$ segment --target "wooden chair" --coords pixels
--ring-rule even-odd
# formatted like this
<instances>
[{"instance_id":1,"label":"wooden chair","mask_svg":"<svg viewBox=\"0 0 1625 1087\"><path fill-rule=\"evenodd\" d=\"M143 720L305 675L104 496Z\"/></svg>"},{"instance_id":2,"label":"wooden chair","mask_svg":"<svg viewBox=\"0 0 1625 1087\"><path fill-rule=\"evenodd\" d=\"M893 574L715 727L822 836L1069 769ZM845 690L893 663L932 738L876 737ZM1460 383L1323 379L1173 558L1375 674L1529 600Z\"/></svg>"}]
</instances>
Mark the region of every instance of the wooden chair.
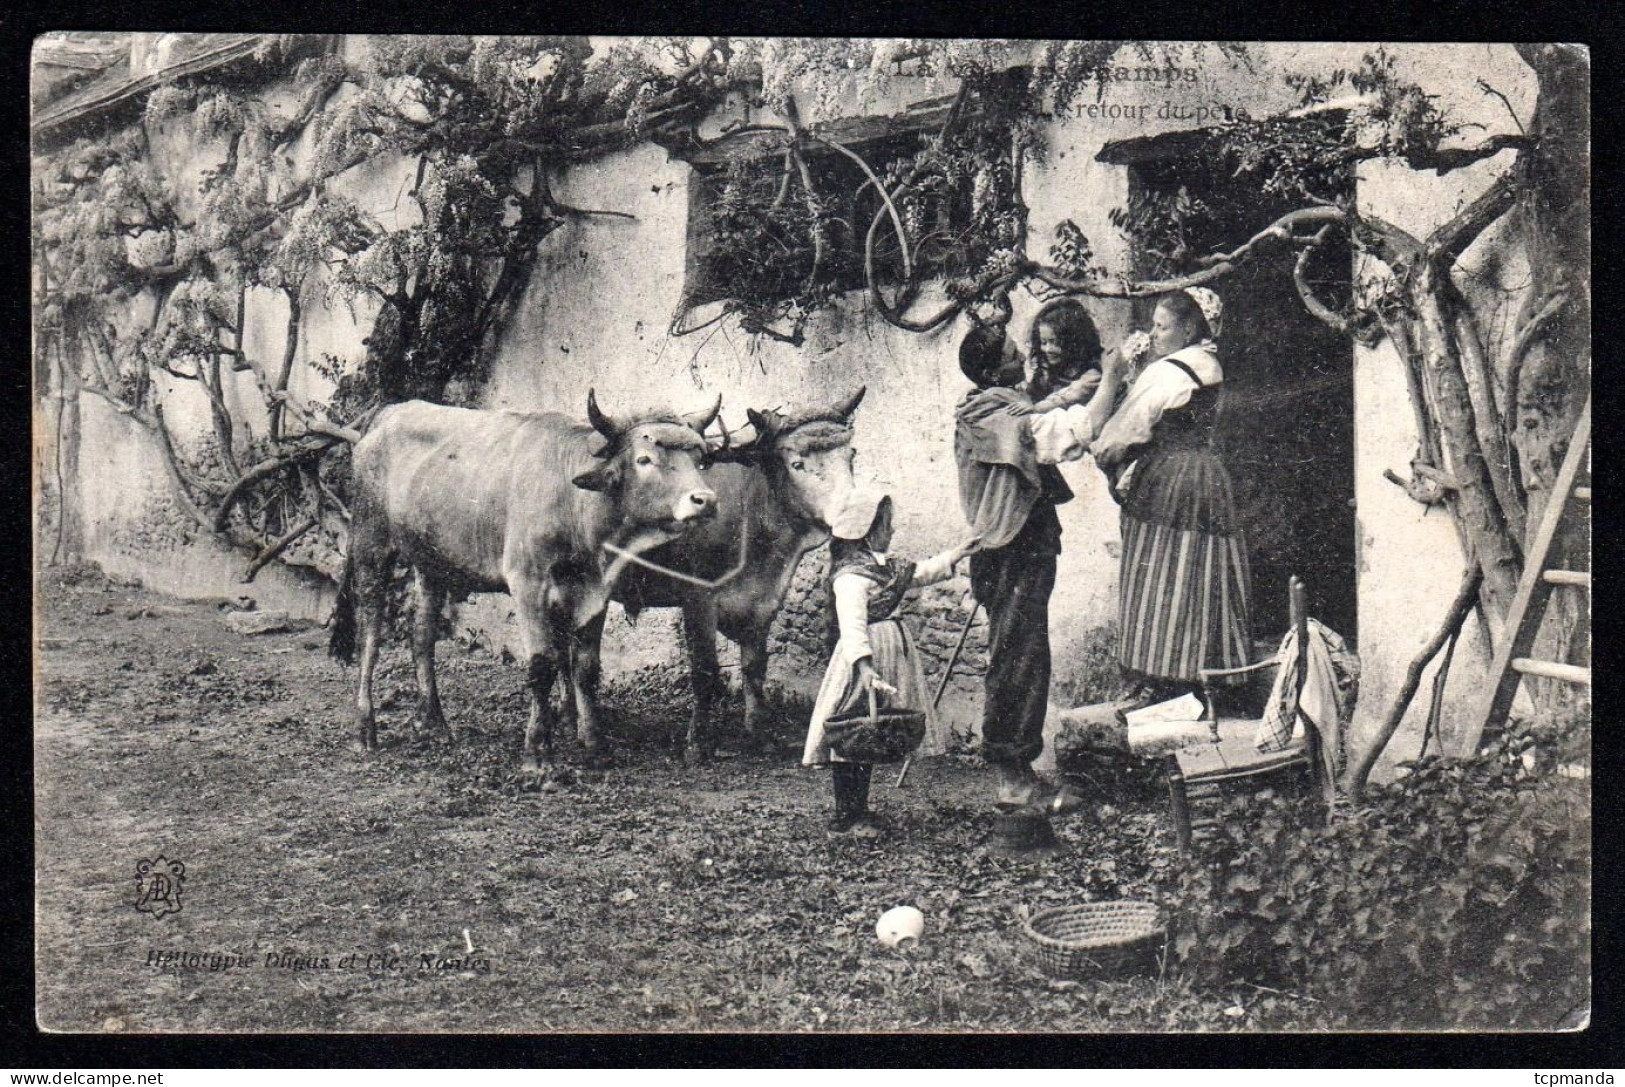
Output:
<instances>
[{"instance_id":1,"label":"wooden chair","mask_svg":"<svg viewBox=\"0 0 1625 1087\"><path fill-rule=\"evenodd\" d=\"M1212 740L1187 746L1164 757L1174 823L1182 851L1189 852L1207 840L1216 830L1225 797L1273 789L1277 794L1307 798L1320 820L1326 818L1330 788L1322 755L1322 738L1311 719L1296 710L1307 671L1309 634L1303 582L1294 576L1290 581L1290 619L1296 633L1296 683L1290 697L1289 716L1303 722L1304 736L1280 752L1262 753L1254 743L1260 719L1219 717L1212 682L1279 666L1275 658L1233 669L1201 670Z\"/></svg>"}]
</instances>

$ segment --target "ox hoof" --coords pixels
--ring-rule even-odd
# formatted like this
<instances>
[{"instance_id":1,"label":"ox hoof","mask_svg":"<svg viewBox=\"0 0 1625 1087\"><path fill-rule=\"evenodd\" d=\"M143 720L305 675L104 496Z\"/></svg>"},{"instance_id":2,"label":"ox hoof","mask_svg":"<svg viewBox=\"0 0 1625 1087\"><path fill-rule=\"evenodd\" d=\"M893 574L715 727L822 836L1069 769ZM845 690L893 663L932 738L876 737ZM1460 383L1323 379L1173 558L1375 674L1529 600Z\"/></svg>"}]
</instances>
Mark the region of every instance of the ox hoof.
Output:
<instances>
[{"instance_id":1,"label":"ox hoof","mask_svg":"<svg viewBox=\"0 0 1625 1087\"><path fill-rule=\"evenodd\" d=\"M411 720L411 727L416 731L428 733L433 732L445 732L449 730L446 720L442 713L437 710L425 710L420 708L413 713Z\"/></svg>"},{"instance_id":2,"label":"ox hoof","mask_svg":"<svg viewBox=\"0 0 1625 1087\"><path fill-rule=\"evenodd\" d=\"M607 750L600 748L589 748L584 751L580 760L580 766L587 770L601 770L611 768L614 764L613 758Z\"/></svg>"},{"instance_id":3,"label":"ox hoof","mask_svg":"<svg viewBox=\"0 0 1625 1087\"><path fill-rule=\"evenodd\" d=\"M681 750L679 756L682 763L685 767L692 768L708 763L714 759L714 752L704 747L696 745L685 745Z\"/></svg>"},{"instance_id":4,"label":"ox hoof","mask_svg":"<svg viewBox=\"0 0 1625 1087\"><path fill-rule=\"evenodd\" d=\"M412 727L415 740L422 743L430 743L450 745L455 744L455 737L444 721L424 723L414 720Z\"/></svg>"},{"instance_id":5,"label":"ox hoof","mask_svg":"<svg viewBox=\"0 0 1625 1087\"><path fill-rule=\"evenodd\" d=\"M767 755L775 752L776 748L773 738L764 732L751 731L746 733L741 744L742 752L751 755Z\"/></svg>"},{"instance_id":6,"label":"ox hoof","mask_svg":"<svg viewBox=\"0 0 1625 1087\"><path fill-rule=\"evenodd\" d=\"M351 752L365 758L369 758L376 754L377 744L375 740L370 741L361 737L353 737L346 745Z\"/></svg>"}]
</instances>

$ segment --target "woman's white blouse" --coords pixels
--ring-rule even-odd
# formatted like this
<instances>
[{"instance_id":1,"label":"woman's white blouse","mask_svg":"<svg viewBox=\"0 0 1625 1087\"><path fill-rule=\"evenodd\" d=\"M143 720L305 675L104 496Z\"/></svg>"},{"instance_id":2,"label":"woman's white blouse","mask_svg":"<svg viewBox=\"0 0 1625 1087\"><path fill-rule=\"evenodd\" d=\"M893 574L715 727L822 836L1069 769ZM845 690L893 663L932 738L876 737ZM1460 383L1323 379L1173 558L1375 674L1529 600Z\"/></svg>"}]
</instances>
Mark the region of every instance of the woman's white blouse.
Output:
<instances>
[{"instance_id":1,"label":"woman's white blouse","mask_svg":"<svg viewBox=\"0 0 1625 1087\"><path fill-rule=\"evenodd\" d=\"M1114 463L1126 450L1150 442L1157 424L1166 413L1184 407L1197 390L1189 375L1170 359L1184 363L1201 381L1203 387L1218 385L1224 381L1222 369L1208 342L1188 347L1149 364L1134 382L1128 394L1094 439L1091 448L1097 462Z\"/></svg>"}]
</instances>

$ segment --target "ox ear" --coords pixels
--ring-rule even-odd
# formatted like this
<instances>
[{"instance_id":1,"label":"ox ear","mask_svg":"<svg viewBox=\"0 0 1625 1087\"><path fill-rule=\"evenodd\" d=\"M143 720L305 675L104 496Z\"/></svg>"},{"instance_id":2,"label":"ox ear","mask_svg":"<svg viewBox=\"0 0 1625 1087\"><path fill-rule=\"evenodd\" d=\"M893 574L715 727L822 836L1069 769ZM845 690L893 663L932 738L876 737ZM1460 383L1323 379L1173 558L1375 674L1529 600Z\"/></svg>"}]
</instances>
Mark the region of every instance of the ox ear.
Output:
<instances>
[{"instance_id":1,"label":"ox ear","mask_svg":"<svg viewBox=\"0 0 1625 1087\"><path fill-rule=\"evenodd\" d=\"M617 461L612 460L589 469L575 476L572 481L575 486L582 489L601 493L612 492L617 486L620 479L620 468Z\"/></svg>"},{"instance_id":2,"label":"ox ear","mask_svg":"<svg viewBox=\"0 0 1625 1087\"><path fill-rule=\"evenodd\" d=\"M708 410L689 414L684 417L684 422L702 436L719 415L722 401L722 394L719 393L713 406Z\"/></svg>"},{"instance_id":3,"label":"ox ear","mask_svg":"<svg viewBox=\"0 0 1625 1087\"><path fill-rule=\"evenodd\" d=\"M747 419L755 431L758 439L766 438L770 436L773 430L772 424L763 413L747 407L746 412Z\"/></svg>"},{"instance_id":4,"label":"ox ear","mask_svg":"<svg viewBox=\"0 0 1625 1087\"><path fill-rule=\"evenodd\" d=\"M860 386L854 395L843 404L836 407L833 414L844 423L850 423L852 417L861 403L866 393L866 386Z\"/></svg>"}]
</instances>

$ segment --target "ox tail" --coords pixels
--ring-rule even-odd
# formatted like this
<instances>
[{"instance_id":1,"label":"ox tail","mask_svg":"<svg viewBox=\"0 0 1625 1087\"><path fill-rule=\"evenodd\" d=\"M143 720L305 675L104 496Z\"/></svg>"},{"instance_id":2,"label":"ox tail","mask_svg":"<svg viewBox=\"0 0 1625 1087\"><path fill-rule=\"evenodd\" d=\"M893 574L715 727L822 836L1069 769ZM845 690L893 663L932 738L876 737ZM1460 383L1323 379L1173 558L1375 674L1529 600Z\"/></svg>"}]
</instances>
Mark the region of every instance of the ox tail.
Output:
<instances>
[{"instance_id":1,"label":"ox tail","mask_svg":"<svg viewBox=\"0 0 1625 1087\"><path fill-rule=\"evenodd\" d=\"M346 664L355 663L357 624L356 619L353 545L346 557L338 594L330 620L329 655Z\"/></svg>"}]
</instances>

